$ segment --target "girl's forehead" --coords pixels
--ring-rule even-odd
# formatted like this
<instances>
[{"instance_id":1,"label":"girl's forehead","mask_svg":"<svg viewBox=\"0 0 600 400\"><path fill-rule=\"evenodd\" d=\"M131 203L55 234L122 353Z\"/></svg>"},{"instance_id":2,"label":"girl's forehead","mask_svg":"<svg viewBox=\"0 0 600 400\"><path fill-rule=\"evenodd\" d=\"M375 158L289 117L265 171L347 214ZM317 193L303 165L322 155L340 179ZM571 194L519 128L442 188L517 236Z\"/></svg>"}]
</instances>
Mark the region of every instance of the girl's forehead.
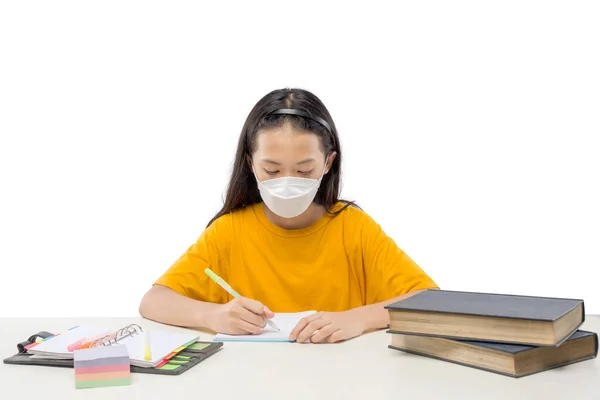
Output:
<instances>
[{"instance_id":1,"label":"girl's forehead","mask_svg":"<svg viewBox=\"0 0 600 400\"><path fill-rule=\"evenodd\" d=\"M256 138L256 145L255 156L259 157L271 158L275 157L283 159L303 157L307 158L311 156L316 157L321 152L321 145L319 137L315 134L307 131L296 130L286 125L280 128L275 128L260 131Z\"/></svg>"}]
</instances>

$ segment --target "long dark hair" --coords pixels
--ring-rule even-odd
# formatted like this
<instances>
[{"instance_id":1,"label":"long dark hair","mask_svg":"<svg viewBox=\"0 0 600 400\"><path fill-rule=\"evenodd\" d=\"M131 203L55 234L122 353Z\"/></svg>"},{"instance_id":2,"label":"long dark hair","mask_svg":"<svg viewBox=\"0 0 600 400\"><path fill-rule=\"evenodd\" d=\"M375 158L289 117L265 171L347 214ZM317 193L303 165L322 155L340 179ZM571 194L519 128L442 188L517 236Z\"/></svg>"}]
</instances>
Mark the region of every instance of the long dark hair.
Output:
<instances>
[{"instance_id":1,"label":"long dark hair","mask_svg":"<svg viewBox=\"0 0 600 400\"><path fill-rule=\"evenodd\" d=\"M208 226L222 215L262 201L254 175L248 164L248 160L255 150L257 132L263 129L279 127L289 122L294 128L311 132L319 137L325 154L337 153L328 173L324 175L321 184L313 202L324 206L329 214L338 214L350 205L355 203L339 199L340 189L342 153L336 127L332 118L326 107L319 98L307 90L295 88L285 88L272 91L259 100L250 112L243 126L239 139L235 158L223 207L209 222ZM308 118L300 115L278 114L270 114L279 109L287 109L300 110L316 118ZM346 203L343 207L335 212L331 211L332 207L339 201ZM317 122L319 118L324 120L325 124Z\"/></svg>"}]
</instances>

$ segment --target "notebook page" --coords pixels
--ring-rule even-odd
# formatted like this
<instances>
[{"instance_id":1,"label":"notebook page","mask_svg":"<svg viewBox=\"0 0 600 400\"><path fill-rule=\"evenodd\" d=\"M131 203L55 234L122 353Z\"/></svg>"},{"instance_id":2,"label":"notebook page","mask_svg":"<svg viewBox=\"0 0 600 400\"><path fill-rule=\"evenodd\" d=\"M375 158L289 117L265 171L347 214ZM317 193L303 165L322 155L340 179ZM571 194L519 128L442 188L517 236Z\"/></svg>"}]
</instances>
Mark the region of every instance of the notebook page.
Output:
<instances>
[{"instance_id":1,"label":"notebook page","mask_svg":"<svg viewBox=\"0 0 600 400\"><path fill-rule=\"evenodd\" d=\"M69 345L79 340L103 334L109 334L110 332L104 328L78 326L66 331L35 346L28 350L28 353L43 355L51 355L57 358L65 358L69 359L73 358L73 352L69 352L67 348Z\"/></svg>"},{"instance_id":2,"label":"notebook page","mask_svg":"<svg viewBox=\"0 0 600 400\"><path fill-rule=\"evenodd\" d=\"M268 325L263 329L261 334L255 335L239 335L217 334L213 340L216 341L238 341L267 342L288 342L290 334L302 318L313 314L317 311L304 311L306 312L292 313L277 313L272 320L280 329L280 331L276 331Z\"/></svg>"},{"instance_id":3,"label":"notebook page","mask_svg":"<svg viewBox=\"0 0 600 400\"><path fill-rule=\"evenodd\" d=\"M199 336L193 332L189 333L173 332L162 330L153 330L149 329L148 333L150 340L151 360L145 361L144 356L145 332L126 338L119 342L127 347L129 356L133 364L141 366L149 366L154 365L161 361L175 350L182 346L187 345L198 340Z\"/></svg>"}]
</instances>

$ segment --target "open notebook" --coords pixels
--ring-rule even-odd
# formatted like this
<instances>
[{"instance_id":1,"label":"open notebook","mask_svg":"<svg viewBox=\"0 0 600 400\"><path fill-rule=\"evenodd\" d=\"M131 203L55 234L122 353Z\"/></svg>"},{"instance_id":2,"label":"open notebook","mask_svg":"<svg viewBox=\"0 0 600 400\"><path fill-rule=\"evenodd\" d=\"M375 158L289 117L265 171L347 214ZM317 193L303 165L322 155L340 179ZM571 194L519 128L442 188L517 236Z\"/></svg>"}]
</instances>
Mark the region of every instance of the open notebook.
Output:
<instances>
[{"instance_id":1,"label":"open notebook","mask_svg":"<svg viewBox=\"0 0 600 400\"><path fill-rule=\"evenodd\" d=\"M28 353L34 354L32 357L61 359L73 359L73 351L68 350L69 345L86 338L97 338L94 342L95 346L109 346L117 344L126 345L131 364L141 367L154 367L160 363L168 356L197 341L200 337L194 333L184 333L153 329L147 331L151 353L151 360L144 360L144 347L146 340L146 333L139 325L133 324L114 332L101 328L78 326L51 338L29 349Z\"/></svg>"},{"instance_id":2,"label":"open notebook","mask_svg":"<svg viewBox=\"0 0 600 400\"><path fill-rule=\"evenodd\" d=\"M281 330L277 331L267 325L263 330L261 334L247 335L239 335L217 334L213 340L217 342L237 341L250 342L289 342L289 335L301 319L307 316L314 314L317 311L305 311L307 312L291 313L277 313L272 320Z\"/></svg>"}]
</instances>

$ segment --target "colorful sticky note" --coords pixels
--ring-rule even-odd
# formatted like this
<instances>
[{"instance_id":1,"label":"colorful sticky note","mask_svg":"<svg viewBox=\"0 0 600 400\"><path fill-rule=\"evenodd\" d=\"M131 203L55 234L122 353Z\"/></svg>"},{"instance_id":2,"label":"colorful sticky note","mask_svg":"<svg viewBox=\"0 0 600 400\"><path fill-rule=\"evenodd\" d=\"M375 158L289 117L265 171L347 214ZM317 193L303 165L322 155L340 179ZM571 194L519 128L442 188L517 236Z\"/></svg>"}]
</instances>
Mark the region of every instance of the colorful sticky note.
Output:
<instances>
[{"instance_id":1,"label":"colorful sticky note","mask_svg":"<svg viewBox=\"0 0 600 400\"><path fill-rule=\"evenodd\" d=\"M198 342L189 346L186 350L202 350L206 348L211 345L211 343L203 342Z\"/></svg>"},{"instance_id":2,"label":"colorful sticky note","mask_svg":"<svg viewBox=\"0 0 600 400\"><path fill-rule=\"evenodd\" d=\"M168 362L167 366L169 364L178 365L182 365L186 364L190 362L189 360L182 360L172 359Z\"/></svg>"},{"instance_id":3,"label":"colorful sticky note","mask_svg":"<svg viewBox=\"0 0 600 400\"><path fill-rule=\"evenodd\" d=\"M77 350L73 351L76 388L88 388L130 385L131 381L130 376L130 360L126 346L122 345L117 345L113 346L101 346Z\"/></svg>"},{"instance_id":4,"label":"colorful sticky note","mask_svg":"<svg viewBox=\"0 0 600 400\"><path fill-rule=\"evenodd\" d=\"M181 365L173 364L169 364L171 363L163 365L160 367L158 367L158 369L163 370L168 370L170 371L175 370L181 367Z\"/></svg>"}]
</instances>

